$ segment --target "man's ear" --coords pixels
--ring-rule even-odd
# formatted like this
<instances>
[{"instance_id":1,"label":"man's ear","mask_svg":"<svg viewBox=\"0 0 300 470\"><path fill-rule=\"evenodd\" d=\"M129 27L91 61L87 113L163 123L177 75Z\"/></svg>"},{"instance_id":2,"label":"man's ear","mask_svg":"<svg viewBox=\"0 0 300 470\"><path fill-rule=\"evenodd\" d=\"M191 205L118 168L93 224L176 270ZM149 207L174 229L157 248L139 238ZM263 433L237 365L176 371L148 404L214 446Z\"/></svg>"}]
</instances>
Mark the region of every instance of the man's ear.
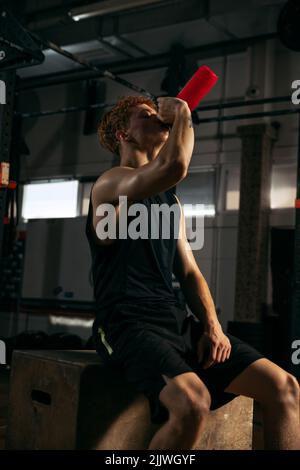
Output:
<instances>
[{"instance_id":1,"label":"man's ear","mask_svg":"<svg viewBox=\"0 0 300 470\"><path fill-rule=\"evenodd\" d=\"M115 135L118 141L126 140L128 139L128 135L126 131L122 130L117 130L115 133Z\"/></svg>"}]
</instances>

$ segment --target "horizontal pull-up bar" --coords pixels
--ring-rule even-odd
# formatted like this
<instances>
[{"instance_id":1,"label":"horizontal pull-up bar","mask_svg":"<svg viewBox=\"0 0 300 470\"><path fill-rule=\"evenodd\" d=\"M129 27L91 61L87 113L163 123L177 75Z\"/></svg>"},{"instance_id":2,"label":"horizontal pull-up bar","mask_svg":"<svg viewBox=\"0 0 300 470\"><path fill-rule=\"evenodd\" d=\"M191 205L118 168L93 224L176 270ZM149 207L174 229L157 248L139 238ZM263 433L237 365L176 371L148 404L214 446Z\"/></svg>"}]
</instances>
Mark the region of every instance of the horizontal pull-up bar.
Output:
<instances>
[{"instance_id":1,"label":"horizontal pull-up bar","mask_svg":"<svg viewBox=\"0 0 300 470\"><path fill-rule=\"evenodd\" d=\"M284 96L280 97L275 97L255 100L239 101L225 102L214 105L203 106L196 109L199 112L227 109L238 107L243 107L275 103L289 102L292 98L289 96ZM115 106L115 103L101 103L97 103L90 105L67 107L51 110L23 113L15 113L23 118L30 118L41 117L76 112L81 112L90 109L98 109ZM207 118L201 119L199 123L204 123L240 119L250 118L291 114L298 112L298 108L294 109L290 109L278 110L244 114L244 115L219 116L211 118Z\"/></svg>"}]
</instances>

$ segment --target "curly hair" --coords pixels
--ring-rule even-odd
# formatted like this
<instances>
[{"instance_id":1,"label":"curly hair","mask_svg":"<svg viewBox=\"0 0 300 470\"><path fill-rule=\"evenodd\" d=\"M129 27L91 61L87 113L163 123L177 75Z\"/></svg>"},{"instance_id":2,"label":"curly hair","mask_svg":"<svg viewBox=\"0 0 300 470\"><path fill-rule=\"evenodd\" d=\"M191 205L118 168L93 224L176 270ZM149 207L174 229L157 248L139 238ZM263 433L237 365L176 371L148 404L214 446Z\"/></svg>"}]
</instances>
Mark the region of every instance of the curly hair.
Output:
<instances>
[{"instance_id":1,"label":"curly hair","mask_svg":"<svg viewBox=\"0 0 300 470\"><path fill-rule=\"evenodd\" d=\"M120 98L116 105L111 110L105 114L98 127L98 131L97 132L100 144L111 152L120 156L119 147L119 142L115 135L116 130L126 129L128 126L131 113L129 109L140 104L146 104L157 111L156 104L151 99L144 96L125 96Z\"/></svg>"}]
</instances>

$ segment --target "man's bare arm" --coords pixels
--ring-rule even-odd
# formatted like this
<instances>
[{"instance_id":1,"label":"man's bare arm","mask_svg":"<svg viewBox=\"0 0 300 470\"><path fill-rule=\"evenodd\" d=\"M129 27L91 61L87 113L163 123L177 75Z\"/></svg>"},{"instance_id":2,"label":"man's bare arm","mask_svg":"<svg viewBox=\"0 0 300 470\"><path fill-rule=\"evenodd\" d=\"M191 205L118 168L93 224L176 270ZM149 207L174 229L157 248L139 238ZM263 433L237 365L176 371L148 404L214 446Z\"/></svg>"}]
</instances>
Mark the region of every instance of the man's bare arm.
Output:
<instances>
[{"instance_id":1,"label":"man's bare arm","mask_svg":"<svg viewBox=\"0 0 300 470\"><path fill-rule=\"evenodd\" d=\"M176 195L175 196L180 206L181 213L179 239L178 237L177 244L173 268L173 270L179 282L187 303L190 309L196 317L203 321L206 326L212 325L219 323L214 303L207 283L199 268L186 237L186 231L184 215L182 207Z\"/></svg>"},{"instance_id":2,"label":"man's bare arm","mask_svg":"<svg viewBox=\"0 0 300 470\"><path fill-rule=\"evenodd\" d=\"M186 238L185 223L183 211L178 198L175 196L181 208L181 219L179 237L177 241L177 247L173 267L173 271L180 284L183 293L188 306L194 315L200 319L204 325L204 334L198 344L198 356L200 363L203 359L206 351L208 348L210 352L204 363L204 368L208 368L215 363L224 361L229 358L231 347L229 339L224 334L218 319L214 303L207 283L198 266L188 242Z\"/></svg>"}]
</instances>

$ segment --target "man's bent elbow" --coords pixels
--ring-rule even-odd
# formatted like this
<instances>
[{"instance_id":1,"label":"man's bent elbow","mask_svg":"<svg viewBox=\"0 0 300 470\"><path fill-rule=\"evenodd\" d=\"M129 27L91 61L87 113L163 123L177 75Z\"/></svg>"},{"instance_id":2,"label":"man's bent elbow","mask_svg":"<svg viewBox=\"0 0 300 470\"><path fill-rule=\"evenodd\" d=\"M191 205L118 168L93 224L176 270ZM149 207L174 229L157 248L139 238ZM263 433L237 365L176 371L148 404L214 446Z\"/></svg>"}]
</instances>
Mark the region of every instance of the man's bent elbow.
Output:
<instances>
[{"instance_id":1,"label":"man's bent elbow","mask_svg":"<svg viewBox=\"0 0 300 470\"><path fill-rule=\"evenodd\" d=\"M177 159L179 160L174 160L169 164L167 169L168 173L173 175L177 183L183 179L187 176L188 168L187 164L184 161L184 159Z\"/></svg>"}]
</instances>

